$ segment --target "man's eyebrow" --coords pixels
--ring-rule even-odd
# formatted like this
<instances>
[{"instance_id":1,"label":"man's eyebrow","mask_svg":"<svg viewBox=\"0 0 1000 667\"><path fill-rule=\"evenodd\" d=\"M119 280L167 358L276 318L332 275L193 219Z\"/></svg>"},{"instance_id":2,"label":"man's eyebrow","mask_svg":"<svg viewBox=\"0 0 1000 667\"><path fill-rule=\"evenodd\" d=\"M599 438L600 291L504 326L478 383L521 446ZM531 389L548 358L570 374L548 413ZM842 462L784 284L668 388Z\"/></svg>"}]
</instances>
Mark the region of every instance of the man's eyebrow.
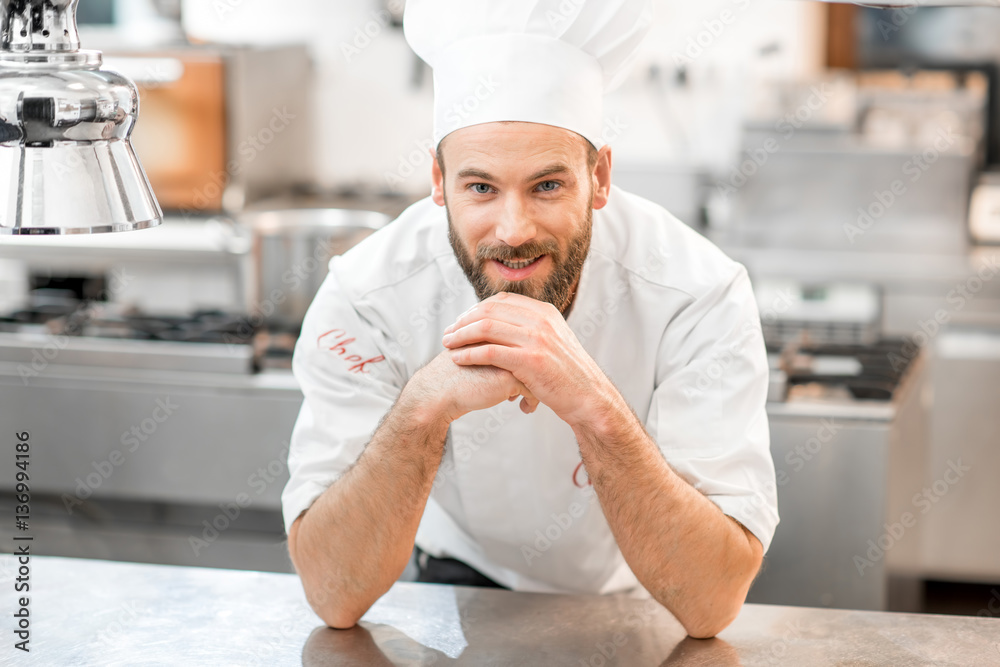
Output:
<instances>
[{"instance_id":1,"label":"man's eyebrow","mask_svg":"<svg viewBox=\"0 0 1000 667\"><path fill-rule=\"evenodd\" d=\"M555 174L570 173L571 169L565 164L558 163L549 166L533 174L524 180L530 182L537 181ZM457 178L459 179L474 178L492 182L496 180L492 175L484 171L473 168L469 168L458 171Z\"/></svg>"},{"instance_id":2,"label":"man's eyebrow","mask_svg":"<svg viewBox=\"0 0 1000 667\"><path fill-rule=\"evenodd\" d=\"M567 165L561 164L554 164L537 172L526 179L526 182L533 182L555 174L568 173L572 170Z\"/></svg>"},{"instance_id":3,"label":"man's eyebrow","mask_svg":"<svg viewBox=\"0 0 1000 667\"><path fill-rule=\"evenodd\" d=\"M494 181L495 179L489 173L476 169L464 169L458 172L457 177L458 179L473 178L477 178L486 181Z\"/></svg>"}]
</instances>

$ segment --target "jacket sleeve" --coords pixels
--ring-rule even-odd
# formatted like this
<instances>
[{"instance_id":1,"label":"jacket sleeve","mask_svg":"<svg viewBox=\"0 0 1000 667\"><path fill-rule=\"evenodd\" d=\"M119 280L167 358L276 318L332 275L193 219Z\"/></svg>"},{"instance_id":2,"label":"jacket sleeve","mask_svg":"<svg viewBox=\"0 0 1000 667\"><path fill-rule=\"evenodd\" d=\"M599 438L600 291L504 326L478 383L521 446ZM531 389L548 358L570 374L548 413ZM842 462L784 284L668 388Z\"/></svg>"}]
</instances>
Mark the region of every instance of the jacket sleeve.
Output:
<instances>
[{"instance_id":1,"label":"jacket sleeve","mask_svg":"<svg viewBox=\"0 0 1000 667\"><path fill-rule=\"evenodd\" d=\"M290 478L282 493L282 508L286 532L303 512L356 462L384 415L389 411L400 392L404 382L399 362L391 357L385 334L364 318L352 304L338 282L334 259L330 271L306 315L293 358L293 372L305 397L289 443L288 469Z\"/></svg>"},{"instance_id":2,"label":"jacket sleeve","mask_svg":"<svg viewBox=\"0 0 1000 667\"><path fill-rule=\"evenodd\" d=\"M768 421L765 407L769 376L767 359L756 302L745 268L737 264L733 275L694 300L672 319L665 331L657 355L656 385L645 427L659 445L667 461L678 474L753 533L767 550L778 522L775 471L771 455Z\"/></svg>"}]
</instances>

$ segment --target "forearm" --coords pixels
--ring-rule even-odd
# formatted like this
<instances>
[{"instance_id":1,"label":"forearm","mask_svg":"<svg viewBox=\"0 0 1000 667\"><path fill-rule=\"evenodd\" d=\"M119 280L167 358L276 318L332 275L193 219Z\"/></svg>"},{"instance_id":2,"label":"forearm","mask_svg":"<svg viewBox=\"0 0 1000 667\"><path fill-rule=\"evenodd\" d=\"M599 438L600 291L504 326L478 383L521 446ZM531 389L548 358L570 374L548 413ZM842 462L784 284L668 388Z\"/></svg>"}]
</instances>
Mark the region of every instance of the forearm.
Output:
<instances>
[{"instance_id":1,"label":"forearm","mask_svg":"<svg viewBox=\"0 0 1000 667\"><path fill-rule=\"evenodd\" d=\"M658 447L622 399L613 406L595 414L592 420L574 426L586 469L601 502L602 508L624 557L637 577L656 599L673 613L693 637L711 637L728 625L738 613L761 562L760 543L739 524L674 472L664 459Z\"/></svg>"},{"instance_id":2,"label":"forearm","mask_svg":"<svg viewBox=\"0 0 1000 667\"><path fill-rule=\"evenodd\" d=\"M344 628L353 626L371 605L396 581L408 562L417 530L442 456L448 425L404 392L375 433L355 466L324 492L294 524L289 535L290 552L311 605L331 627Z\"/></svg>"}]
</instances>

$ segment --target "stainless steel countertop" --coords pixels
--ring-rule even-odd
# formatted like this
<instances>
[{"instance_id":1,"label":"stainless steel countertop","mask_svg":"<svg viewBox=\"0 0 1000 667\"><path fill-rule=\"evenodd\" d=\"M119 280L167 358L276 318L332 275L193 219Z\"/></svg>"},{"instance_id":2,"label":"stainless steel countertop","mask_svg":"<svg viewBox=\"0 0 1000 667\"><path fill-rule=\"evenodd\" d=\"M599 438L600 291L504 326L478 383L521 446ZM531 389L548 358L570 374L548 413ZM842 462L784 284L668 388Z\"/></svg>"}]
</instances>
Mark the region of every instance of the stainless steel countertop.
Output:
<instances>
[{"instance_id":1,"label":"stainless steel countertop","mask_svg":"<svg viewBox=\"0 0 1000 667\"><path fill-rule=\"evenodd\" d=\"M43 557L31 557L31 653L13 650L11 582L15 575L15 558L0 556L4 626L0 663L16 665L130 666L135 665L270 665L541 665L811 665L1000 665L1000 619L863 612L747 604L736 621L713 641L688 639L678 622L654 601L617 596L563 596L420 584L399 583L368 612L357 628L347 631L328 630L307 606L298 577L290 575Z\"/></svg>"}]
</instances>

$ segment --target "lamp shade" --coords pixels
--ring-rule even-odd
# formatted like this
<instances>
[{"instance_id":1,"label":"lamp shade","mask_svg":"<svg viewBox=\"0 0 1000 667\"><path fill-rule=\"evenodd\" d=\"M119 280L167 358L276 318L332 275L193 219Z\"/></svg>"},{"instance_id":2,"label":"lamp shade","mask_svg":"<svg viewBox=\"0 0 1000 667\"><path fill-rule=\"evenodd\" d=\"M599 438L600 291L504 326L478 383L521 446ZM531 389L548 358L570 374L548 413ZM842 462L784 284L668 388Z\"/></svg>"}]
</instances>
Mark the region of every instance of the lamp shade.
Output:
<instances>
[{"instance_id":1,"label":"lamp shade","mask_svg":"<svg viewBox=\"0 0 1000 667\"><path fill-rule=\"evenodd\" d=\"M0 0L0 235L82 234L136 230L156 226L162 221L162 213L129 139L140 108L135 83L122 75L101 69L101 52L80 50L75 18L77 0Z\"/></svg>"}]
</instances>

